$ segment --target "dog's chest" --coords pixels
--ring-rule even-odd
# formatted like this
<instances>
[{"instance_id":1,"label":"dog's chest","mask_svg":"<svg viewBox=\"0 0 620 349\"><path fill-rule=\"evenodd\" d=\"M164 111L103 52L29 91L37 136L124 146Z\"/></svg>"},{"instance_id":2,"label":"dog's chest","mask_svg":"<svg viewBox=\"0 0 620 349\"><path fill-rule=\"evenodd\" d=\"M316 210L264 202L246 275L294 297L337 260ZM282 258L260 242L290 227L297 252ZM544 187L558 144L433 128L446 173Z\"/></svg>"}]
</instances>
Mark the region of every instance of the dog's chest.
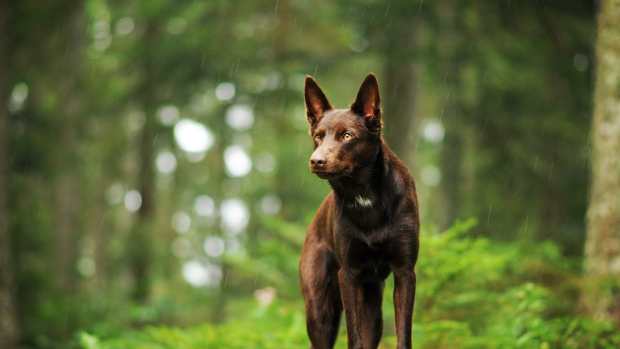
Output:
<instances>
[{"instance_id":1,"label":"dog's chest","mask_svg":"<svg viewBox=\"0 0 620 349\"><path fill-rule=\"evenodd\" d=\"M351 230L356 230L355 235L365 236L369 236L376 231L380 231L383 226L387 223L386 213L381 203L371 196L356 195L354 198L347 202L345 207L343 209L343 218L347 224L351 226Z\"/></svg>"},{"instance_id":2,"label":"dog's chest","mask_svg":"<svg viewBox=\"0 0 620 349\"><path fill-rule=\"evenodd\" d=\"M351 198L347 204L350 208L355 209L368 209L372 208L375 203L375 199L369 195L357 194L352 199Z\"/></svg>"},{"instance_id":3,"label":"dog's chest","mask_svg":"<svg viewBox=\"0 0 620 349\"><path fill-rule=\"evenodd\" d=\"M384 280L390 274L390 258L387 246L388 244L383 243L371 246L360 240L355 239L350 241L350 245L345 258L349 269L355 276L359 280L363 282L380 281Z\"/></svg>"},{"instance_id":4,"label":"dog's chest","mask_svg":"<svg viewBox=\"0 0 620 349\"><path fill-rule=\"evenodd\" d=\"M382 281L389 275L390 269L391 255L390 250L393 243L393 238L390 233L390 227L385 223L379 224L370 229L359 228L358 226L349 220L345 220L339 227L337 235L337 241L338 249L341 259L349 270L359 279L364 282L377 281ZM374 219L368 215L361 215L360 219Z\"/></svg>"}]
</instances>

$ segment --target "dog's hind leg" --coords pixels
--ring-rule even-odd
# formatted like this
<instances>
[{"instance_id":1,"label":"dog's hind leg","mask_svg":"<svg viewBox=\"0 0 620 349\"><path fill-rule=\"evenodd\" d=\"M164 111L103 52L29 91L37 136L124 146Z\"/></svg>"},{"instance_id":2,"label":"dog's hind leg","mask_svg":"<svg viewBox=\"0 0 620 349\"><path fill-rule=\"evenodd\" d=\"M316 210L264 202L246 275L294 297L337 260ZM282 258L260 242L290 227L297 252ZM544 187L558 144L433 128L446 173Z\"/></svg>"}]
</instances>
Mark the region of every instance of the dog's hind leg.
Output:
<instances>
[{"instance_id":1,"label":"dog's hind leg","mask_svg":"<svg viewBox=\"0 0 620 349\"><path fill-rule=\"evenodd\" d=\"M309 248L304 248L300 263L300 273L303 297L305 301L307 328L308 333L313 349L330 349L334 346L338 333L342 309L337 276L337 264L334 255L327 250L315 245Z\"/></svg>"}]
</instances>

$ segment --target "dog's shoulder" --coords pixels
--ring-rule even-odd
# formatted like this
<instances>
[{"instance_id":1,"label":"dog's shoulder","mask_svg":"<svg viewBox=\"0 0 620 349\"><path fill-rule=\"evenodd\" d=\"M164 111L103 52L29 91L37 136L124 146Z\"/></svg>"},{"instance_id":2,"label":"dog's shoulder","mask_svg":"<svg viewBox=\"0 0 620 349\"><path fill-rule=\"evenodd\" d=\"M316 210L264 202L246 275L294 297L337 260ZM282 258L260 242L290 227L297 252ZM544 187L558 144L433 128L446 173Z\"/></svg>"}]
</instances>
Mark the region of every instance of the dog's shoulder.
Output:
<instances>
[{"instance_id":1,"label":"dog's shoulder","mask_svg":"<svg viewBox=\"0 0 620 349\"><path fill-rule=\"evenodd\" d=\"M419 214L417 194L415 182L406 165L399 157L385 145L385 152L389 166L389 171L392 184L392 188L396 206L395 213L401 217L393 217L393 219L400 218L400 221L407 222L407 225L411 225L414 230L417 230L419 226Z\"/></svg>"}]
</instances>

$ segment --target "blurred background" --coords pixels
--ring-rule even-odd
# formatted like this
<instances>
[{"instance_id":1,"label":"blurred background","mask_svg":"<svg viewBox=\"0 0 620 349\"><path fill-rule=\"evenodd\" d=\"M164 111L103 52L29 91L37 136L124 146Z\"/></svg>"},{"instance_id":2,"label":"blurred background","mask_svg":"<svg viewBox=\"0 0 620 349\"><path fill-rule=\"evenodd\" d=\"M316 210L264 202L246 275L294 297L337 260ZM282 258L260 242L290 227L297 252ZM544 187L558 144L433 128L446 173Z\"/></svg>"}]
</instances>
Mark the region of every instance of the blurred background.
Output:
<instances>
[{"instance_id":1,"label":"blurred background","mask_svg":"<svg viewBox=\"0 0 620 349\"><path fill-rule=\"evenodd\" d=\"M314 75L334 105L348 107L368 71L378 75L384 111L385 139L415 174L420 198L422 230L414 331L416 348L619 348L620 290L620 167L618 161L620 126L620 5L618 1L449 1L372 0L354 1L263 0L243 1L99 0L19 1L1 0L0 13L0 348L307 348L302 299L298 289L297 262L306 227L330 187L307 171L312 146L305 118L302 83L306 74ZM395 348L390 278L384 298L385 335L381 348ZM596 64L597 14L601 14L598 51L608 63ZM341 334L337 347L346 348L346 335ZM604 79L595 90L597 69Z\"/></svg>"}]
</instances>

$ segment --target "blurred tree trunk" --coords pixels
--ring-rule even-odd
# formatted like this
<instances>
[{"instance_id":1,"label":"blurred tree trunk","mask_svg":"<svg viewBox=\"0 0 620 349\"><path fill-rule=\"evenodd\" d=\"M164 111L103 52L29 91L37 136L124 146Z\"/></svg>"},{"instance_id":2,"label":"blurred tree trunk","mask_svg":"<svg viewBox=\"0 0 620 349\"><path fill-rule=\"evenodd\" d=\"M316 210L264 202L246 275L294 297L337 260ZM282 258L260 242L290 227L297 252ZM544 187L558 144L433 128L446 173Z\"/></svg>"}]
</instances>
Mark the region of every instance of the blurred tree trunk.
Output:
<instances>
[{"instance_id":1,"label":"blurred tree trunk","mask_svg":"<svg viewBox=\"0 0 620 349\"><path fill-rule=\"evenodd\" d=\"M153 19L149 19L142 40L142 61L143 77L141 92L142 108L144 112L144 123L141 131L139 149L138 186L142 201L137 218L132 229L129 244L130 259L131 263L130 268L134 283L132 298L138 302L143 303L148 300L151 288L152 250L152 245L150 236L154 210L155 188L154 155L156 98L155 66L153 60L154 48L157 44L158 26Z\"/></svg>"},{"instance_id":2,"label":"blurred tree trunk","mask_svg":"<svg viewBox=\"0 0 620 349\"><path fill-rule=\"evenodd\" d=\"M104 290L108 288L108 259L109 257L108 244L113 234L105 229L110 226L107 223L109 213L107 211L105 194L105 190L110 186L104 171L104 173L97 176L99 188L96 189L95 193L92 197L93 201L89 214L90 218L89 223L89 235L91 236L93 245L93 254L95 269L94 280L94 286L100 290Z\"/></svg>"},{"instance_id":3,"label":"blurred tree trunk","mask_svg":"<svg viewBox=\"0 0 620 349\"><path fill-rule=\"evenodd\" d=\"M440 228L444 230L450 227L459 216L461 207L461 189L463 185L463 172L462 168L463 160L463 150L464 144L462 134L462 130L453 122L455 118L459 116L460 109L453 105L447 107L447 113L451 114L444 119L448 121L444 123L445 127L445 136L440 155L442 206L441 210L443 213L440 224Z\"/></svg>"},{"instance_id":4,"label":"blurred tree trunk","mask_svg":"<svg viewBox=\"0 0 620 349\"><path fill-rule=\"evenodd\" d=\"M77 152L78 146L77 134L82 115L80 101L80 69L82 62L83 34L85 29L84 6L83 1L76 1L71 8L73 12L68 17L68 23L60 32L62 39L59 48L64 54L58 65L59 75L60 98L57 117L61 122L59 139L57 139L56 178L54 186L54 210L56 230L55 245L56 279L61 290L68 291L74 290L77 282L76 261L78 256L79 228L81 213L79 161Z\"/></svg>"},{"instance_id":5,"label":"blurred tree trunk","mask_svg":"<svg viewBox=\"0 0 620 349\"><path fill-rule=\"evenodd\" d=\"M8 138L9 134L8 127L8 73L8 28L8 1L0 0L0 348L11 349L17 348L17 338L18 340L16 305L13 290L13 272L10 234L8 221L9 217L7 195L8 197L8 173L9 167L8 160Z\"/></svg>"},{"instance_id":6,"label":"blurred tree trunk","mask_svg":"<svg viewBox=\"0 0 620 349\"><path fill-rule=\"evenodd\" d=\"M386 24L386 30L383 45L385 86L383 90L385 130L385 137L392 150L407 163L411 163L413 152L412 132L415 118L415 98L416 74L414 60L416 38L415 11L417 7L406 1L394 4L392 20Z\"/></svg>"},{"instance_id":7,"label":"blurred tree trunk","mask_svg":"<svg viewBox=\"0 0 620 349\"><path fill-rule=\"evenodd\" d=\"M290 116L287 111L287 104L290 99L290 93L291 87L289 83L290 79L289 72L286 68L290 60L290 44L291 32L289 31L291 23L291 19L295 14L291 12L291 8L289 0L278 1L275 13L275 21L276 25L273 31L272 49L273 51L273 60L269 63L275 67L279 73L280 81L278 87L274 92L273 104L278 107L274 109L274 138L282 137L292 132L292 126L290 120ZM291 160L290 150L285 147L277 147L277 154L275 155L279 162L274 176L273 187L279 198L290 197L295 197L296 192L292 192L291 188L296 188L297 184L291 177L289 173L290 166L298 166L299 164L287 163ZM295 210L283 206L281 216L290 219L295 216ZM250 246L256 246L256 236L252 236L250 242Z\"/></svg>"},{"instance_id":8,"label":"blurred tree trunk","mask_svg":"<svg viewBox=\"0 0 620 349\"><path fill-rule=\"evenodd\" d=\"M53 207L55 218L56 235L54 240L55 244L55 270L57 285L61 290L68 291L74 290L76 282L76 275L75 268L78 251L77 250L77 228L79 212L79 199L77 190L78 179L71 165L66 166L60 166L54 187L54 199L55 203ZM75 149L71 145L75 144L74 136L70 124L63 126L63 130L59 140L59 148L70 153Z\"/></svg>"},{"instance_id":9,"label":"blurred tree trunk","mask_svg":"<svg viewBox=\"0 0 620 349\"><path fill-rule=\"evenodd\" d=\"M442 1L438 7L441 12L439 29L440 33L437 42L441 65L445 69L444 90L446 94L441 119L445 132L440 154L441 184L440 190L442 194L441 207L439 211L444 213L440 220L440 229L446 229L452 225L460 212L461 204L461 189L463 185L463 149L464 145L463 138L464 129L461 122L464 112L463 98L460 92L462 69L466 54L463 45L463 9L457 6L461 4L453 1Z\"/></svg>"},{"instance_id":10,"label":"blurred tree trunk","mask_svg":"<svg viewBox=\"0 0 620 349\"><path fill-rule=\"evenodd\" d=\"M620 290L618 281L620 277L620 73L620 11L620 0L602 1L598 20L597 63L592 140L592 172L590 198L588 213L588 234L586 244L586 271L588 275L597 278L599 282L596 290L590 290L585 294L589 308L598 316L615 319L620 325Z\"/></svg>"},{"instance_id":11,"label":"blurred tree trunk","mask_svg":"<svg viewBox=\"0 0 620 349\"><path fill-rule=\"evenodd\" d=\"M151 223L153 214L155 185L153 163L154 143L154 131L153 108L146 106L145 122L140 136L139 155L139 167L138 184L142 202L138 212L138 216L136 221L133 225L129 245L131 265L130 267L134 282L133 297L136 301L143 303L147 301L150 293L151 283L152 245L150 241Z\"/></svg>"}]
</instances>

